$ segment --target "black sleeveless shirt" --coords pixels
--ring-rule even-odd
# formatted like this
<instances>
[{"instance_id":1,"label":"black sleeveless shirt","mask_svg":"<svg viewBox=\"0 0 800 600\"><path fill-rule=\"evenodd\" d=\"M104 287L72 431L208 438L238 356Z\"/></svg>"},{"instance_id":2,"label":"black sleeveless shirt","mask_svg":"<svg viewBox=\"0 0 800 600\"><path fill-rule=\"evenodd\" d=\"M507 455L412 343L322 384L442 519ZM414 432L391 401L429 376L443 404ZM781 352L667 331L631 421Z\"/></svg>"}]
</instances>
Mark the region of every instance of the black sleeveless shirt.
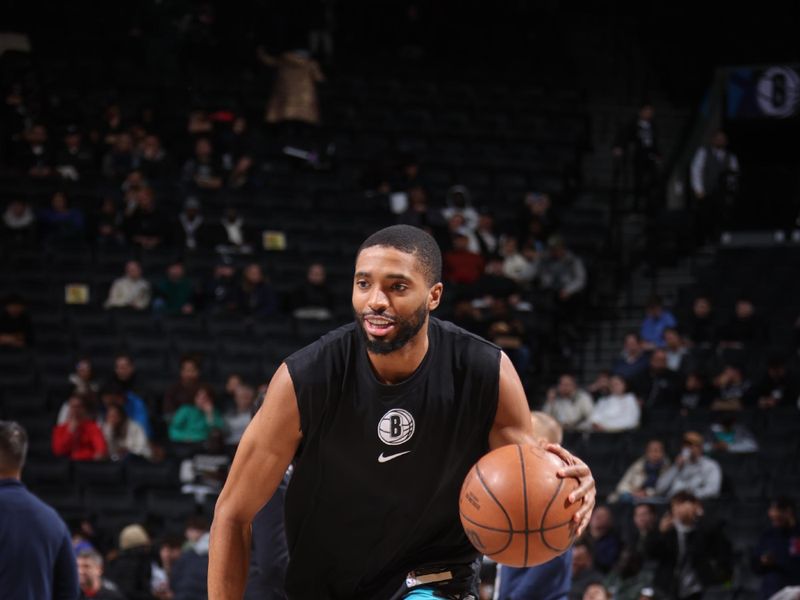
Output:
<instances>
[{"instance_id":1,"label":"black sleeveless shirt","mask_svg":"<svg viewBox=\"0 0 800 600\"><path fill-rule=\"evenodd\" d=\"M407 380L395 385L384 385L376 379L368 358L362 331L355 323L341 327L286 359L296 393L303 436L286 498L286 526L290 558L286 586L290 599L350 599L379 600L389 598L402 584L408 571L430 565L468 562L479 556L464 534L458 515L458 493L468 470L488 449L488 437L497 409L500 349L451 323L429 319L429 349L419 367Z\"/></svg>"}]
</instances>

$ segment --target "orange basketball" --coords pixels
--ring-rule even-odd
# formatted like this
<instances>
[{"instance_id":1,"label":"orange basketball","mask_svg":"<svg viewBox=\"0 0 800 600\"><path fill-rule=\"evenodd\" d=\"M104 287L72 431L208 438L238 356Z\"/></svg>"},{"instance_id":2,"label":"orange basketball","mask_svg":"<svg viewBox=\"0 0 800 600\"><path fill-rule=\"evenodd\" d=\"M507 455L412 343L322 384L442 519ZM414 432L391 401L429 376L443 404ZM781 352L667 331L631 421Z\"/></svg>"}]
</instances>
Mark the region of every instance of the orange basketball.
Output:
<instances>
[{"instance_id":1,"label":"orange basketball","mask_svg":"<svg viewBox=\"0 0 800 600\"><path fill-rule=\"evenodd\" d=\"M509 445L494 450L481 458L466 475L460 494L459 505L461 522L468 537L477 550L499 563L516 567L528 567L546 562L566 551L575 540L576 526L572 518L582 503L569 503L568 496L579 484L576 478L561 479L556 473L566 465L559 456L535 445Z\"/></svg>"}]
</instances>

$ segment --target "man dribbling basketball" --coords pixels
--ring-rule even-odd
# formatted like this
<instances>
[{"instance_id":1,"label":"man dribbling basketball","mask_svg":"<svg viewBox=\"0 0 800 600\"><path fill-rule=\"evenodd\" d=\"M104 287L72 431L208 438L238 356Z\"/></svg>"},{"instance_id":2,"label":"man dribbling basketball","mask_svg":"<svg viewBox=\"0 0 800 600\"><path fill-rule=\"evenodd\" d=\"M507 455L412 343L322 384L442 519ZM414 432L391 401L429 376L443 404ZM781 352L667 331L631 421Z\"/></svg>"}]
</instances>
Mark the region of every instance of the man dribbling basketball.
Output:
<instances>
[{"instance_id":1,"label":"man dribbling basketball","mask_svg":"<svg viewBox=\"0 0 800 600\"><path fill-rule=\"evenodd\" d=\"M273 377L264 404L245 433L216 508L209 557L209 596L212 600L241 599L246 577L252 517L273 494L290 462L295 461L295 471L286 496L286 523L290 560L285 588L291 599L324 599L477 598L479 554L470 544L458 519L459 488L472 465L489 450L511 443L535 443L527 402L518 376L507 356L497 347L453 325L430 317L442 297L440 250L431 236L411 226L392 226L373 234L362 245L356 259L353 293L355 323L339 328L286 359ZM575 516L580 532L586 527L596 492L588 466L559 446L547 446L569 465L559 475L581 479L570 501L584 503Z\"/></svg>"}]
</instances>

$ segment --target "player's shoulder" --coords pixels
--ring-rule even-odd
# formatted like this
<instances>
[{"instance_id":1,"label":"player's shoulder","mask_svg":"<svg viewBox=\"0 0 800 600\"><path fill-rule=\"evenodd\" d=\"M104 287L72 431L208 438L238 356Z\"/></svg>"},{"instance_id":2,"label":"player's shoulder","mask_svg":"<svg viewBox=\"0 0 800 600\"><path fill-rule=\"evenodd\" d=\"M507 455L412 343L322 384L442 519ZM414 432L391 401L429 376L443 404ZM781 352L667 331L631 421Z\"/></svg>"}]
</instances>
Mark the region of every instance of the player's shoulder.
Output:
<instances>
[{"instance_id":1,"label":"player's shoulder","mask_svg":"<svg viewBox=\"0 0 800 600\"><path fill-rule=\"evenodd\" d=\"M338 327L323 335L315 341L298 350L284 360L290 372L301 368L312 369L319 368L320 361L330 361L334 364L345 359L350 353L355 341L356 326L354 322Z\"/></svg>"},{"instance_id":2,"label":"player's shoulder","mask_svg":"<svg viewBox=\"0 0 800 600\"><path fill-rule=\"evenodd\" d=\"M458 361L473 366L487 366L494 370L499 366L500 347L476 334L466 330L448 321L444 321L431 317L431 332L439 337L439 345L451 351Z\"/></svg>"},{"instance_id":3,"label":"player's shoulder","mask_svg":"<svg viewBox=\"0 0 800 600\"><path fill-rule=\"evenodd\" d=\"M460 327L449 321L446 321L431 317L431 327L439 331L441 336L445 339L449 339L453 341L457 344L465 344L493 352L499 352L500 348L495 344L478 335Z\"/></svg>"}]
</instances>

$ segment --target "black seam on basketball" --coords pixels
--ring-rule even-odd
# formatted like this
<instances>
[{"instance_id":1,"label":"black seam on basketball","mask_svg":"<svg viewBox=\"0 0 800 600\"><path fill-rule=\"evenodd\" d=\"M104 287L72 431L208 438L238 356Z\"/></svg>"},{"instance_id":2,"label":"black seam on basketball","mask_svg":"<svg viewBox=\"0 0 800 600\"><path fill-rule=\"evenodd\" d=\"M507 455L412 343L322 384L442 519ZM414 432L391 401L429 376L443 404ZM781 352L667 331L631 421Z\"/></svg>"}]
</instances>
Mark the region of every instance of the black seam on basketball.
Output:
<instances>
[{"instance_id":1,"label":"black seam on basketball","mask_svg":"<svg viewBox=\"0 0 800 600\"><path fill-rule=\"evenodd\" d=\"M551 545L547 541L543 527L549 510L558 496L564 483L564 479L559 478L558 486L548 502L542 514L539 533L542 543L549 549L555 552L561 552L562 550Z\"/></svg>"},{"instance_id":2,"label":"black seam on basketball","mask_svg":"<svg viewBox=\"0 0 800 600\"><path fill-rule=\"evenodd\" d=\"M488 526L474 520L469 517L460 511L460 514L463 519L474 525L493 532L506 532L512 534L532 534L551 531L569 524L572 520L572 519L544 528L515 530L511 529L512 530Z\"/></svg>"},{"instance_id":3,"label":"black seam on basketball","mask_svg":"<svg viewBox=\"0 0 800 600\"><path fill-rule=\"evenodd\" d=\"M519 455L522 481L523 500L524 512L524 523L526 529L529 525L528 518L528 509L527 486L525 468L525 463L521 445L517 444L516 446ZM528 558L529 546L528 535L525 535L524 542L524 552L523 565L528 567Z\"/></svg>"},{"instance_id":4,"label":"black seam on basketball","mask_svg":"<svg viewBox=\"0 0 800 600\"><path fill-rule=\"evenodd\" d=\"M509 526L507 530L499 529L495 529L495 531L501 531L509 533L508 540L504 546L491 554L496 554L503 551L510 546L513 541L513 524L511 519L505 508L499 501L485 482L480 470L479 464L475 464L475 469L478 480L486 492L493 500L501 510ZM478 525L478 523L474 523L471 519L465 517L467 521Z\"/></svg>"}]
</instances>

